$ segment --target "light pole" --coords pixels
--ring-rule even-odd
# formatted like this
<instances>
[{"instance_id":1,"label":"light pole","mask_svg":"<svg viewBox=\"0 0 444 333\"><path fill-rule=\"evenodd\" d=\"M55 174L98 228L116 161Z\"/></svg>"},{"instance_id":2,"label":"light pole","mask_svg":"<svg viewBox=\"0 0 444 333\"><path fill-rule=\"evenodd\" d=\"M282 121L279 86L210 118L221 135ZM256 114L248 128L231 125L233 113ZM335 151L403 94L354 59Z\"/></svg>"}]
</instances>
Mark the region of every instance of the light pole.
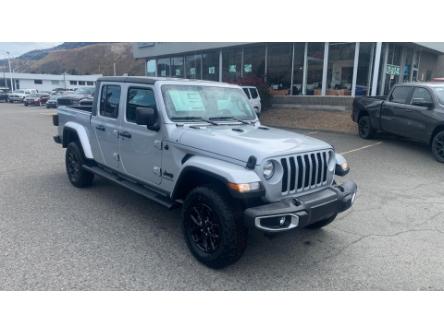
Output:
<instances>
[{"instance_id":1,"label":"light pole","mask_svg":"<svg viewBox=\"0 0 444 333\"><path fill-rule=\"evenodd\" d=\"M14 91L13 78L12 69L11 69L10 52L8 51L2 51L7 54L8 63L10 76L11 88L12 93Z\"/></svg>"}]
</instances>

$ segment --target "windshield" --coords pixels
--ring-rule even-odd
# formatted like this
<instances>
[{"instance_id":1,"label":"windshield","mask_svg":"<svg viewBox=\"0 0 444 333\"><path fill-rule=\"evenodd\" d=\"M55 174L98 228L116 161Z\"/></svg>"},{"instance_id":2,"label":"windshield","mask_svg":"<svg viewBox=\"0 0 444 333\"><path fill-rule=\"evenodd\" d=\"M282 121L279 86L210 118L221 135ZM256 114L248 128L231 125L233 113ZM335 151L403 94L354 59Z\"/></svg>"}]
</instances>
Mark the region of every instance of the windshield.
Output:
<instances>
[{"instance_id":1,"label":"windshield","mask_svg":"<svg viewBox=\"0 0 444 333\"><path fill-rule=\"evenodd\" d=\"M437 87L433 88L436 95L438 99L440 104L444 105L444 86L440 87Z\"/></svg>"},{"instance_id":2,"label":"windshield","mask_svg":"<svg viewBox=\"0 0 444 333\"><path fill-rule=\"evenodd\" d=\"M95 88L89 88L83 87L85 88L78 88L75 92L79 94L83 94L87 95L88 94L92 95L94 92Z\"/></svg>"},{"instance_id":3,"label":"windshield","mask_svg":"<svg viewBox=\"0 0 444 333\"><path fill-rule=\"evenodd\" d=\"M162 91L165 102L167 114L172 121L200 121L201 119L212 120L228 120L232 119L249 120L255 120L256 116L247 99L244 92L240 89L236 88L209 86L191 85L163 85Z\"/></svg>"}]
</instances>

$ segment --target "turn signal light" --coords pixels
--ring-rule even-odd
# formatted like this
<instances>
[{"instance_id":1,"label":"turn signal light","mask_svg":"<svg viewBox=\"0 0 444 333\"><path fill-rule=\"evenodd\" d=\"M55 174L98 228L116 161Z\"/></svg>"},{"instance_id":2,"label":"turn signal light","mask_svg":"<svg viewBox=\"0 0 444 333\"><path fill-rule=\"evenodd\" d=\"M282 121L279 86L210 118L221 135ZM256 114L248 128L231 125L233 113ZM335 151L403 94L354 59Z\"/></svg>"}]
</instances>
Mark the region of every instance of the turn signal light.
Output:
<instances>
[{"instance_id":1,"label":"turn signal light","mask_svg":"<svg viewBox=\"0 0 444 333\"><path fill-rule=\"evenodd\" d=\"M235 183L228 183L228 187L233 190L237 192L242 193L254 191L256 191L260 189L260 185L259 182L255 182L251 183L243 183L239 184Z\"/></svg>"}]
</instances>

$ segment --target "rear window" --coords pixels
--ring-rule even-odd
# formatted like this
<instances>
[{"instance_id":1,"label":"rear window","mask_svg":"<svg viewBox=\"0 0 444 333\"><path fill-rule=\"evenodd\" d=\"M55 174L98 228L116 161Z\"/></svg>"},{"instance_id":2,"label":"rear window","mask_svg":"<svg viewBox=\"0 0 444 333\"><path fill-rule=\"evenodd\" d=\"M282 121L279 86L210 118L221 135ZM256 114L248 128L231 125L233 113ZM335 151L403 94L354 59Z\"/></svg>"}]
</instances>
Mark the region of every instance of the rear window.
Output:
<instances>
[{"instance_id":1,"label":"rear window","mask_svg":"<svg viewBox=\"0 0 444 333\"><path fill-rule=\"evenodd\" d=\"M257 89L253 88L250 88L250 91L252 99L256 99L258 96L258 94Z\"/></svg>"},{"instance_id":2,"label":"rear window","mask_svg":"<svg viewBox=\"0 0 444 333\"><path fill-rule=\"evenodd\" d=\"M441 105L444 105L444 87L436 87L432 89L434 90L434 91L438 100Z\"/></svg>"},{"instance_id":3,"label":"rear window","mask_svg":"<svg viewBox=\"0 0 444 333\"><path fill-rule=\"evenodd\" d=\"M407 104L408 104L408 99L411 93L412 89L412 87L404 87L400 86L402 87L396 87L392 93L392 95L390 97L390 101L394 103Z\"/></svg>"},{"instance_id":4,"label":"rear window","mask_svg":"<svg viewBox=\"0 0 444 333\"><path fill-rule=\"evenodd\" d=\"M242 88L248 98L249 100L250 98L249 89L247 88Z\"/></svg>"}]
</instances>

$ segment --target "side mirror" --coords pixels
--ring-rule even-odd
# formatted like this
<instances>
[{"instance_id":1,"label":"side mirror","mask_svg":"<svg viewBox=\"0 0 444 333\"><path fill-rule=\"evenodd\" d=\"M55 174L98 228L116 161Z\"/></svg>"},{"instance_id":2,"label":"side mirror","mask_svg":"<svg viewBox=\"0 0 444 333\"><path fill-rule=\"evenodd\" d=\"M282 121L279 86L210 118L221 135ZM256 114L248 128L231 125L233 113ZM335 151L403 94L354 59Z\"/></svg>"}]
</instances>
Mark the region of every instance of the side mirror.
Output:
<instances>
[{"instance_id":1,"label":"side mirror","mask_svg":"<svg viewBox=\"0 0 444 333\"><path fill-rule=\"evenodd\" d=\"M157 120L158 120L157 112L154 108L142 107L137 107L136 110L135 114L136 118L136 123L139 125L146 125L148 129L154 130L158 131L160 127Z\"/></svg>"},{"instance_id":2,"label":"side mirror","mask_svg":"<svg viewBox=\"0 0 444 333\"><path fill-rule=\"evenodd\" d=\"M412 105L424 107L429 108L427 109L432 109L434 105L433 102L428 101L423 98L413 98L412 103Z\"/></svg>"}]
</instances>

